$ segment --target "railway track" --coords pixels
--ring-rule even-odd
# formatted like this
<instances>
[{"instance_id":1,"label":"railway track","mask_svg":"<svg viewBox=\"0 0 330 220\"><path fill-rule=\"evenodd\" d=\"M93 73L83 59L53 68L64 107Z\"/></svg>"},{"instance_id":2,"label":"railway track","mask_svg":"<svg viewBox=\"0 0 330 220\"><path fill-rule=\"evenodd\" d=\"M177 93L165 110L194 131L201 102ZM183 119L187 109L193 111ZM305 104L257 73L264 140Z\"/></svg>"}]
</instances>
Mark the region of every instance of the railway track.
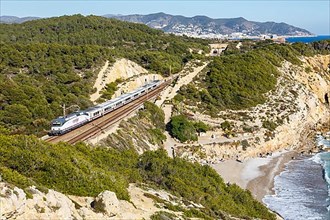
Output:
<instances>
[{"instance_id":1,"label":"railway track","mask_svg":"<svg viewBox=\"0 0 330 220\"><path fill-rule=\"evenodd\" d=\"M103 116L69 132L60 136L52 136L45 140L45 141L50 143L65 142L72 144L74 144L80 141L84 141L102 132L106 129L126 116L135 110L140 106L146 101L151 99L157 96L171 81L167 81L158 86L157 88L149 92L127 104Z\"/></svg>"}]
</instances>

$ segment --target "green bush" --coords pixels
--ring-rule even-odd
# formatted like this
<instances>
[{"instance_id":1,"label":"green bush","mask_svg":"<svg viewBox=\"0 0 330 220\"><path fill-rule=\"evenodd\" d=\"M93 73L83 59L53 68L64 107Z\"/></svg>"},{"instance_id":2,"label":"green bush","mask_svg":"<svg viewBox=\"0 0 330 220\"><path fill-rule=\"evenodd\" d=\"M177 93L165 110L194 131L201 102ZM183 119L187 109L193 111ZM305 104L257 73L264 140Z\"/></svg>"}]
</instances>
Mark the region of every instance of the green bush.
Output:
<instances>
[{"instance_id":1,"label":"green bush","mask_svg":"<svg viewBox=\"0 0 330 220\"><path fill-rule=\"evenodd\" d=\"M262 122L262 126L270 131L274 131L276 129L277 125L275 122L267 120L266 120Z\"/></svg>"},{"instance_id":2,"label":"green bush","mask_svg":"<svg viewBox=\"0 0 330 220\"><path fill-rule=\"evenodd\" d=\"M161 145L163 142L164 141L166 140L166 135L164 135L163 131L157 128L155 129L150 129L148 130L150 134L154 137L154 140L156 144Z\"/></svg>"},{"instance_id":3,"label":"green bush","mask_svg":"<svg viewBox=\"0 0 330 220\"><path fill-rule=\"evenodd\" d=\"M169 131L171 135L179 140L179 141L184 142L188 141L189 140L196 141L197 139L196 129L193 122L189 121L187 117L183 115L172 116L170 123L169 121Z\"/></svg>"},{"instance_id":4,"label":"green bush","mask_svg":"<svg viewBox=\"0 0 330 220\"><path fill-rule=\"evenodd\" d=\"M194 125L196 132L205 132L209 130L210 128L208 125L201 121L197 121L199 122L195 122Z\"/></svg>"},{"instance_id":5,"label":"green bush","mask_svg":"<svg viewBox=\"0 0 330 220\"><path fill-rule=\"evenodd\" d=\"M117 90L118 89L117 84L116 82L110 82L112 83L108 83L105 88L101 91L101 98L103 98L103 99L107 100L111 99L114 94Z\"/></svg>"},{"instance_id":6,"label":"green bush","mask_svg":"<svg viewBox=\"0 0 330 220\"><path fill-rule=\"evenodd\" d=\"M164 122L165 118L165 114L163 110L153 103L148 101L147 101L144 103L145 111L146 109L145 114L151 121L156 128L163 130L165 129L165 124Z\"/></svg>"},{"instance_id":7,"label":"green bush","mask_svg":"<svg viewBox=\"0 0 330 220\"><path fill-rule=\"evenodd\" d=\"M233 126L232 125L230 122L226 121L222 122L220 126L222 130L227 131L231 131Z\"/></svg>"}]
</instances>

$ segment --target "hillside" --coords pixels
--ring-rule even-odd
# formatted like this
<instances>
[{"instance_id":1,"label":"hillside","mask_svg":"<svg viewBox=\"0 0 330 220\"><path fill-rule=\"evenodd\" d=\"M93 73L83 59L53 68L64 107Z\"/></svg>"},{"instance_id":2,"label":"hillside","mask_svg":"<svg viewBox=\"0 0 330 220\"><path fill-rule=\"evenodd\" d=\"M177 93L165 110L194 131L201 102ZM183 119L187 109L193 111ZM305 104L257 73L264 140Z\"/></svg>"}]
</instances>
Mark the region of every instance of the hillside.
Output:
<instances>
[{"instance_id":1,"label":"hillside","mask_svg":"<svg viewBox=\"0 0 330 220\"><path fill-rule=\"evenodd\" d=\"M152 29L144 25L125 22L94 16L85 17L80 15L76 15L30 21L20 24L0 24L0 75L1 81L0 124L10 129L16 133L32 133L38 135L45 134L49 126L49 121L61 114L61 106L64 102L67 106L78 105L82 110L92 104L88 96L93 93L92 87L98 72L107 60L110 66L118 59L127 58L138 63L151 73L167 76L171 73L175 73L181 70L185 63L192 59L201 55L188 51L192 48L200 48L206 50L207 41L184 38L165 34L161 31ZM18 112L21 114L15 114L11 112Z\"/></svg>"},{"instance_id":2,"label":"hillside","mask_svg":"<svg viewBox=\"0 0 330 220\"><path fill-rule=\"evenodd\" d=\"M0 134L0 170L2 179L23 189L30 199L39 194L37 190L32 190L26 187L33 185L40 191L47 193L49 188L71 195L95 197L104 190L110 190L116 193L119 199L130 201L128 190L129 183L146 183L154 188L164 189L186 202L191 201L197 204L201 204L200 208L183 208L167 205L169 210L180 210L185 217L222 218L229 215L239 217L257 217L267 219L274 219L274 215L270 213L262 204L253 199L250 193L245 191L234 185L226 185L218 174L210 167L190 163L182 159L170 159L162 149L154 152L149 151L140 156L135 151L119 151L103 147L93 148L82 143L72 146L62 143L54 145L47 144L33 137L4 135ZM6 194L0 196L2 202L11 195L7 189ZM98 211L94 206L95 211L102 212L102 205Z\"/></svg>"},{"instance_id":3,"label":"hillside","mask_svg":"<svg viewBox=\"0 0 330 220\"><path fill-rule=\"evenodd\" d=\"M49 144L34 136L44 135L51 119L61 115L61 106L64 102L68 106L75 104L82 108L92 105L89 96L98 90L92 89L94 82L98 82L98 73L102 66L102 72L122 58L127 58L139 64L151 73L167 76L171 73L176 73L182 69L186 63L195 58L205 59L200 50L207 50L207 41L169 35L142 25L93 16L74 15L30 21L19 24L0 24L1 45L0 50L0 152L0 201L5 210L1 212L2 217L28 218L34 216L53 218L73 217L78 219L85 218L106 218L123 216L122 213L138 214L146 218L156 219L160 217L201 218L206 219L257 218L274 219L274 215L263 205L254 199L251 194L235 185L226 185L218 174L210 167L190 163L180 158L170 159L165 150L148 151L143 144L149 142L159 147L166 137L163 133L165 129L164 114L162 110L152 103L145 103L145 109L140 111L137 116L126 123L135 123L136 127L130 126L129 138L123 139L120 130L108 139L111 143L95 146L79 143L73 146L65 143ZM166 190L170 201L162 199L158 195L145 189ZM135 209L151 207L151 211L142 213ZM133 185L142 185L139 189L131 191ZM136 192L141 199L135 200ZM138 155L138 149L143 149ZM140 137L139 141L133 140Z\"/></svg>"},{"instance_id":4,"label":"hillside","mask_svg":"<svg viewBox=\"0 0 330 220\"><path fill-rule=\"evenodd\" d=\"M203 162L207 161L215 163L221 158L226 159L230 158L234 159L238 157L242 159L264 155L284 149L293 149L299 152L312 152L313 144L309 138L314 129L329 121L329 104L328 95L330 91L330 52L330 40L311 44L303 44L283 45L254 43L253 49L236 49L236 52L228 50L226 55L215 59L210 63L206 72L195 78L193 82L181 89L173 102L174 108L178 110L175 114L188 115L190 121L199 120L209 125L211 129L196 140L189 143L177 143L177 154L195 161ZM250 44L246 42L242 44Z\"/></svg>"},{"instance_id":5,"label":"hillside","mask_svg":"<svg viewBox=\"0 0 330 220\"><path fill-rule=\"evenodd\" d=\"M105 17L115 18L121 20L145 24L150 27L162 30L170 33L190 35L196 36L200 35L201 36L230 35L234 33L241 33L250 36L258 36L263 34L272 35L285 35L289 36L304 35L312 35L309 31L284 23L268 22L261 22L249 21L241 17L237 18L227 18L213 19L206 16L198 16L192 17L176 16L163 13L155 13L157 14L139 15L105 15Z\"/></svg>"}]
</instances>

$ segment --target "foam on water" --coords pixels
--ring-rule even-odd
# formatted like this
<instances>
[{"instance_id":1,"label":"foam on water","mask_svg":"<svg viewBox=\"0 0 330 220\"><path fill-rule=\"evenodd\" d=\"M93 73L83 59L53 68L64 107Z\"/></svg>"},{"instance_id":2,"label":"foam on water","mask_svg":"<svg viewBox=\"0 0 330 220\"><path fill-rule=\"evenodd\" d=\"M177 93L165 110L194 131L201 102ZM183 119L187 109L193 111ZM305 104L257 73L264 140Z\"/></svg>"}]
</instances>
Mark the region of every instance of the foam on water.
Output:
<instances>
[{"instance_id":1,"label":"foam on water","mask_svg":"<svg viewBox=\"0 0 330 220\"><path fill-rule=\"evenodd\" d=\"M327 207L329 206L328 195L328 188L326 183L322 177L322 167L309 158L303 157L298 160L294 160L287 164L286 170L274 179L274 187L275 195L269 195L264 198L263 201L271 209L279 213L283 218L288 220L313 219L317 220L330 219L330 215Z\"/></svg>"},{"instance_id":2,"label":"foam on water","mask_svg":"<svg viewBox=\"0 0 330 220\"><path fill-rule=\"evenodd\" d=\"M263 200L269 208L275 211L287 220L298 220L302 219L315 220L330 220L330 152L321 152L312 157L302 157L297 160L292 161L287 164L284 172L283 172L274 179L274 187L275 195L267 195ZM316 144L319 146L330 147L330 141L321 136L316 136Z\"/></svg>"}]
</instances>

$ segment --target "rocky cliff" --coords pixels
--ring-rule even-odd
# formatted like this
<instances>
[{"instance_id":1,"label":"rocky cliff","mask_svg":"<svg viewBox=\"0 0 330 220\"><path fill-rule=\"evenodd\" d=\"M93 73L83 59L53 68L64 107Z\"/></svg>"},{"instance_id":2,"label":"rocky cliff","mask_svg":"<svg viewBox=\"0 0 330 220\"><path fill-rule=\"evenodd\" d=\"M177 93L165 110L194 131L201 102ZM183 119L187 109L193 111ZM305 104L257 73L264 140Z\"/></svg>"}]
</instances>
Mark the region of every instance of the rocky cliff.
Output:
<instances>
[{"instance_id":1,"label":"rocky cliff","mask_svg":"<svg viewBox=\"0 0 330 220\"><path fill-rule=\"evenodd\" d=\"M0 184L0 219L70 219L150 219L151 216L162 216L167 219L171 216L177 219L183 219L182 215L182 211L173 211L169 207L173 206L181 207L183 211L192 208L203 208L202 205L191 202L185 201L185 203L179 198L162 190L156 190L146 187L141 188L131 184L128 189L131 197L131 201L119 200L114 192L108 191L104 191L95 197L82 197L66 195L53 190L40 190L33 186L25 189L24 190L1 181Z\"/></svg>"},{"instance_id":2,"label":"rocky cliff","mask_svg":"<svg viewBox=\"0 0 330 220\"><path fill-rule=\"evenodd\" d=\"M275 91L272 91L267 94L268 99L266 103L247 110L235 111L224 111L220 113L218 118L214 118L198 113L194 113L194 106L187 107L187 110L195 119L202 120L214 127L213 131L208 132L200 137L198 142L190 144L183 144L177 148L178 155L202 162L216 162L221 159L232 158L241 158L254 157L284 149L300 149L300 151L310 151L311 145L306 144L306 139L316 127L329 121L330 116L329 107L330 77L329 67L330 61L330 55L319 55L312 57L301 57L302 65L298 66L285 61L279 69L280 74ZM221 123L228 120L233 126L232 134L228 137L220 127Z\"/></svg>"}]
</instances>

